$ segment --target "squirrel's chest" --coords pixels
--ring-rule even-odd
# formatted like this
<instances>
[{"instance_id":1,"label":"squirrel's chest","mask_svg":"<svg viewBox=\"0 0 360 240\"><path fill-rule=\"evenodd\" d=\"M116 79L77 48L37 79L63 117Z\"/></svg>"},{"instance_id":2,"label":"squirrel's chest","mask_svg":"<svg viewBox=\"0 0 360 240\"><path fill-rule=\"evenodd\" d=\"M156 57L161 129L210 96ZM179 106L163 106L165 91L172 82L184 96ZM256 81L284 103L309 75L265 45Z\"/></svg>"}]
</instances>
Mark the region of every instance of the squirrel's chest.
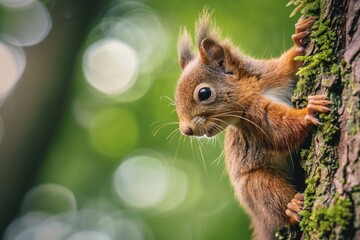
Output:
<instances>
[{"instance_id":1,"label":"squirrel's chest","mask_svg":"<svg viewBox=\"0 0 360 240\"><path fill-rule=\"evenodd\" d=\"M280 171L286 174L289 170L290 166L287 160L288 154L278 154L272 150L270 150L262 144L261 140L256 140L256 137L247 136L239 130L232 128L226 128L225 149L225 157L227 169L229 174L232 181L237 181L244 173L255 170L260 168L267 169L275 167Z\"/></svg>"},{"instance_id":2,"label":"squirrel's chest","mask_svg":"<svg viewBox=\"0 0 360 240\"><path fill-rule=\"evenodd\" d=\"M258 148L254 142L243 134L243 133L236 129L231 127L226 128L225 149L225 154L227 169L229 174L231 178L236 178L242 174L240 173L246 171L248 169L255 168L260 159L264 158L265 151Z\"/></svg>"},{"instance_id":3,"label":"squirrel's chest","mask_svg":"<svg viewBox=\"0 0 360 240\"><path fill-rule=\"evenodd\" d=\"M293 94L295 87L295 83L296 81L292 79L289 79L287 84L283 86L278 87L270 88L266 90L262 93L262 96L275 102L282 103L287 104L285 105L291 106L291 98Z\"/></svg>"}]
</instances>

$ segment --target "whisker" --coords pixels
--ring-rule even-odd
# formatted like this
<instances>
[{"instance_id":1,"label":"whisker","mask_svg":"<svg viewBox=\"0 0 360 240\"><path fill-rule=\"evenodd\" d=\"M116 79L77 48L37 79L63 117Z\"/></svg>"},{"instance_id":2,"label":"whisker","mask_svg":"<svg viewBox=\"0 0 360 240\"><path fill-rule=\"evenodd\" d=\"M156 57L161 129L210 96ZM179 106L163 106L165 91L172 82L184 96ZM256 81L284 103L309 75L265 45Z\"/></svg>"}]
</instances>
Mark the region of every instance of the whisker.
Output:
<instances>
[{"instance_id":1,"label":"whisker","mask_svg":"<svg viewBox=\"0 0 360 240\"><path fill-rule=\"evenodd\" d=\"M219 165L220 161L223 156L224 152L224 150L222 150L220 154L214 161L209 164L212 165L216 163L217 167Z\"/></svg>"},{"instance_id":2,"label":"whisker","mask_svg":"<svg viewBox=\"0 0 360 240\"><path fill-rule=\"evenodd\" d=\"M214 147L216 147L216 142L217 144L216 137L214 137L210 139L211 141L211 145Z\"/></svg>"},{"instance_id":3,"label":"whisker","mask_svg":"<svg viewBox=\"0 0 360 240\"><path fill-rule=\"evenodd\" d=\"M161 126L159 127L166 125L164 126L177 124L180 122L176 121L170 122L166 122L160 123L160 121L156 121L150 125L152 126L150 127L154 127L155 124L159 124L160 125L156 127L158 127Z\"/></svg>"},{"instance_id":4,"label":"whisker","mask_svg":"<svg viewBox=\"0 0 360 240\"><path fill-rule=\"evenodd\" d=\"M193 160L193 164L195 162L194 147L194 142L193 144L194 138L190 138L190 145L192 152Z\"/></svg>"},{"instance_id":5,"label":"whisker","mask_svg":"<svg viewBox=\"0 0 360 240\"><path fill-rule=\"evenodd\" d=\"M209 122L213 124L216 129L221 131L225 129L224 128L218 124L213 121L211 120L213 120L225 123L227 126L228 124L226 122L218 118L211 117L207 119Z\"/></svg>"},{"instance_id":6,"label":"whisker","mask_svg":"<svg viewBox=\"0 0 360 240\"><path fill-rule=\"evenodd\" d=\"M200 155L201 159L206 175L208 175L208 173L206 165L204 156L202 150L202 146L200 141L194 141L198 144L199 148L198 148Z\"/></svg>"},{"instance_id":7,"label":"whisker","mask_svg":"<svg viewBox=\"0 0 360 240\"><path fill-rule=\"evenodd\" d=\"M171 140L168 142L172 142L171 141L176 133L177 133L178 130L179 132L179 128L177 128L171 132L167 137L166 140L170 140L169 139Z\"/></svg>"},{"instance_id":8,"label":"whisker","mask_svg":"<svg viewBox=\"0 0 360 240\"><path fill-rule=\"evenodd\" d=\"M179 124L179 122L167 122L159 124L159 126L155 127L152 133L152 136L155 137L159 131L166 127ZM160 122L154 122L152 125L152 126L158 123Z\"/></svg>"},{"instance_id":9,"label":"whisker","mask_svg":"<svg viewBox=\"0 0 360 240\"><path fill-rule=\"evenodd\" d=\"M219 182L221 182L223 178L224 177L226 172L226 168L225 163L223 169L223 170L219 180Z\"/></svg>"},{"instance_id":10,"label":"whisker","mask_svg":"<svg viewBox=\"0 0 360 240\"><path fill-rule=\"evenodd\" d=\"M185 135L184 137L182 134L180 134L178 143L176 149L175 153L174 162L177 160L178 153L181 142L185 140L184 139Z\"/></svg>"},{"instance_id":11,"label":"whisker","mask_svg":"<svg viewBox=\"0 0 360 240\"><path fill-rule=\"evenodd\" d=\"M223 158L224 154L224 148L222 147L222 149L219 155L211 164L215 164L215 162L218 167L220 163L222 158ZM217 136L215 140L215 143L219 144L219 148L220 147L222 146L219 139L218 137L220 136Z\"/></svg>"},{"instance_id":12,"label":"whisker","mask_svg":"<svg viewBox=\"0 0 360 240\"><path fill-rule=\"evenodd\" d=\"M219 117L224 115L225 114L232 114L239 113L243 113L246 111L226 111L228 112L224 112L217 114L212 115L212 117Z\"/></svg>"},{"instance_id":13,"label":"whisker","mask_svg":"<svg viewBox=\"0 0 360 240\"><path fill-rule=\"evenodd\" d=\"M254 122L249 119L238 115L232 114L224 114L220 116L225 117L233 117L241 119L246 121L252 124L262 132L265 136L266 137L267 137L270 143L274 145L272 142L271 138L268 135L261 127Z\"/></svg>"},{"instance_id":14,"label":"whisker","mask_svg":"<svg viewBox=\"0 0 360 240\"><path fill-rule=\"evenodd\" d=\"M220 140L223 138L223 137L225 133L223 132L225 131L221 132L216 136L215 140L215 144L218 144L220 148L221 146L223 150L223 141Z\"/></svg>"},{"instance_id":15,"label":"whisker","mask_svg":"<svg viewBox=\"0 0 360 240\"><path fill-rule=\"evenodd\" d=\"M212 117L208 119L213 119L213 120L221 122L226 124L227 125L229 124L225 121L221 119ZM211 122L216 125L214 126L219 130L223 130L224 128L217 124L212 121Z\"/></svg>"},{"instance_id":16,"label":"whisker","mask_svg":"<svg viewBox=\"0 0 360 240\"><path fill-rule=\"evenodd\" d=\"M219 166L222 158L224 158L224 154L225 152L223 149L218 158L217 166Z\"/></svg>"},{"instance_id":17,"label":"whisker","mask_svg":"<svg viewBox=\"0 0 360 240\"><path fill-rule=\"evenodd\" d=\"M160 100L164 100L164 99L169 101L167 102L169 102L171 106L175 106L175 101L171 98L165 95L162 95L160 98Z\"/></svg>"},{"instance_id":18,"label":"whisker","mask_svg":"<svg viewBox=\"0 0 360 240\"><path fill-rule=\"evenodd\" d=\"M178 136L178 138L180 138L182 134L179 133L179 131L175 131L175 134L174 132L169 140L169 144L173 142L175 137Z\"/></svg>"},{"instance_id":19,"label":"whisker","mask_svg":"<svg viewBox=\"0 0 360 240\"><path fill-rule=\"evenodd\" d=\"M225 129L221 126L215 123L214 122L214 126L216 129L221 131Z\"/></svg>"}]
</instances>

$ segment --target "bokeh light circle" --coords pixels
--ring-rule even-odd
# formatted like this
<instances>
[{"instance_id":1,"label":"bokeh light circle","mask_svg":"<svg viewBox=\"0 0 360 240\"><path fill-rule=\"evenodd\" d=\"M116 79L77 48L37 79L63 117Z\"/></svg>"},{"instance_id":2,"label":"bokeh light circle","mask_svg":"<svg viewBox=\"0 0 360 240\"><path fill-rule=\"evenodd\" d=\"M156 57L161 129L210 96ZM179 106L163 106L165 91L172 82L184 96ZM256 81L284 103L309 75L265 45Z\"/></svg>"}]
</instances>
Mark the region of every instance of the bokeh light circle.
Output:
<instances>
[{"instance_id":1,"label":"bokeh light circle","mask_svg":"<svg viewBox=\"0 0 360 240\"><path fill-rule=\"evenodd\" d=\"M4 234L4 240L30 240L34 239L39 240L53 240L64 239L71 232L72 228L71 224L65 222L54 220L49 222L48 220L50 216L48 214L40 212L30 212L22 216L10 224L7 228Z\"/></svg>"},{"instance_id":2,"label":"bokeh light circle","mask_svg":"<svg viewBox=\"0 0 360 240\"><path fill-rule=\"evenodd\" d=\"M160 160L149 156L137 156L129 159L122 163L116 171L114 175L114 185L117 195L128 205L138 208L147 208L156 206L163 198L166 192L168 183L166 170Z\"/></svg>"},{"instance_id":3,"label":"bokeh light circle","mask_svg":"<svg viewBox=\"0 0 360 240\"><path fill-rule=\"evenodd\" d=\"M47 9L44 4L40 1L30 1L32 2L24 1L6 1L2 0L4 5L5 5L17 8L8 8L3 12L2 19L1 37L13 45L18 46L31 46L36 44L40 42L47 36L51 29L52 25L52 21L49 13Z\"/></svg>"},{"instance_id":4,"label":"bokeh light circle","mask_svg":"<svg viewBox=\"0 0 360 240\"><path fill-rule=\"evenodd\" d=\"M136 81L138 70L138 61L136 52L126 44L116 39L110 38L104 38L90 45L86 50L83 57L83 71L88 82L97 90L105 94L119 94L129 89Z\"/></svg>"},{"instance_id":5,"label":"bokeh light circle","mask_svg":"<svg viewBox=\"0 0 360 240\"><path fill-rule=\"evenodd\" d=\"M1 70L0 93L0 101L4 99L16 84L19 79L22 75L25 68L26 62L26 58L24 53L21 48L13 47L0 41L0 62Z\"/></svg>"},{"instance_id":6,"label":"bokeh light circle","mask_svg":"<svg viewBox=\"0 0 360 240\"><path fill-rule=\"evenodd\" d=\"M30 190L26 195L22 205L22 210L28 212L32 211L45 212L51 214L57 214L65 212L73 212L77 210L77 204L76 199L73 193L67 188L61 185L48 183L47 184L43 184L36 187Z\"/></svg>"},{"instance_id":7,"label":"bokeh light circle","mask_svg":"<svg viewBox=\"0 0 360 240\"><path fill-rule=\"evenodd\" d=\"M111 157L118 157L129 152L136 146L138 141L139 133L138 127L136 119L130 111L126 109L116 108L109 107L103 110L94 116L89 132L91 141L95 149L106 156Z\"/></svg>"},{"instance_id":8,"label":"bokeh light circle","mask_svg":"<svg viewBox=\"0 0 360 240\"><path fill-rule=\"evenodd\" d=\"M94 98L94 97L91 93L83 91L77 95L73 102L73 113L76 120L78 124L87 129L91 128L91 123L94 116L95 115L103 108L103 105L99 103L98 99Z\"/></svg>"},{"instance_id":9,"label":"bokeh light circle","mask_svg":"<svg viewBox=\"0 0 360 240\"><path fill-rule=\"evenodd\" d=\"M37 0L0 0L0 4L1 4L7 7L12 8L23 7L28 5L32 3Z\"/></svg>"},{"instance_id":10,"label":"bokeh light circle","mask_svg":"<svg viewBox=\"0 0 360 240\"><path fill-rule=\"evenodd\" d=\"M119 216L114 216L115 220L114 225L116 229L116 239L138 240L151 239L152 239L151 234L145 227L144 224L137 219L123 215L117 215Z\"/></svg>"},{"instance_id":11,"label":"bokeh light circle","mask_svg":"<svg viewBox=\"0 0 360 240\"><path fill-rule=\"evenodd\" d=\"M112 238L108 235L104 233L100 232L92 231L81 231L83 232L78 232L69 237L68 240L112 240Z\"/></svg>"},{"instance_id":12,"label":"bokeh light circle","mask_svg":"<svg viewBox=\"0 0 360 240\"><path fill-rule=\"evenodd\" d=\"M141 67L140 71L148 72L157 68L163 61L167 53L168 45L168 36L155 12L147 6L136 2L124 2L113 6L107 14L103 21L100 25L103 31L106 36L118 39L130 45L138 54Z\"/></svg>"},{"instance_id":13,"label":"bokeh light circle","mask_svg":"<svg viewBox=\"0 0 360 240\"><path fill-rule=\"evenodd\" d=\"M160 211L169 211L174 209L180 205L181 204L182 204L185 199L188 192L188 178L186 174L180 169L173 167L167 167L168 173L168 187L166 193L166 197L163 198L163 199L157 208Z\"/></svg>"},{"instance_id":14,"label":"bokeh light circle","mask_svg":"<svg viewBox=\"0 0 360 240\"><path fill-rule=\"evenodd\" d=\"M100 205L94 206L93 204L90 208L89 204L86 208L80 210L77 215L77 223L74 230L78 231L82 229L92 230L92 231L105 233L108 236L115 240L119 239L136 240L140 240L144 239L144 235L148 235L145 225L141 220L139 216L133 213L125 211L120 210L117 206L111 206L107 205L106 208L101 202Z\"/></svg>"},{"instance_id":15,"label":"bokeh light circle","mask_svg":"<svg viewBox=\"0 0 360 240\"><path fill-rule=\"evenodd\" d=\"M137 151L136 155L130 157L123 161L114 173L113 180L114 191L121 201L127 205L134 208L154 211L159 212L163 212L173 210L183 202L188 192L188 180L186 175L182 170L172 166L161 160L162 156L151 151L141 150L143 151Z\"/></svg>"}]
</instances>

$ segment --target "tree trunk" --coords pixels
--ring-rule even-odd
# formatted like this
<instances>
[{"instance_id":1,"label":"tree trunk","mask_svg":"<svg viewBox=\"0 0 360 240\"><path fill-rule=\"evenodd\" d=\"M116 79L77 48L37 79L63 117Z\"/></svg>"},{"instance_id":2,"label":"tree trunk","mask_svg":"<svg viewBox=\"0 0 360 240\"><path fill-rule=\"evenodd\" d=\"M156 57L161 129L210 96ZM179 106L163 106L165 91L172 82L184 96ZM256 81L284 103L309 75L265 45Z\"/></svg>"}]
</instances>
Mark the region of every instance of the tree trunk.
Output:
<instances>
[{"instance_id":1,"label":"tree trunk","mask_svg":"<svg viewBox=\"0 0 360 240\"><path fill-rule=\"evenodd\" d=\"M27 66L24 73L12 95L8 97L0 110L0 115L3 119L5 133L0 145L0 239L5 228L18 213L21 200L26 192L31 186L49 145L56 133L59 121L62 117L63 111L67 104L66 97L69 93L69 86L71 82L77 55L87 33L102 5L106 4L107 0L88 1L84 0L58 0L49 2L48 6L53 18L53 26L51 31L44 41L37 45L26 49L27 59Z\"/></svg>"},{"instance_id":2,"label":"tree trunk","mask_svg":"<svg viewBox=\"0 0 360 240\"><path fill-rule=\"evenodd\" d=\"M292 100L296 107L304 107L307 95L322 94L327 94L333 103L333 110L331 114L320 114L319 119L324 124L315 128L312 135L300 150L300 156L306 176L305 202L299 229L293 228L278 232L278 239L360 239L360 163L359 159L360 151L360 112L359 108L360 76L360 27L359 23L360 11L360 0L294 0L290 2L298 6L295 11L302 9L302 13L306 16L314 16L318 18L312 29L305 56L300 58L304 60L304 66L299 72L300 79Z\"/></svg>"}]
</instances>

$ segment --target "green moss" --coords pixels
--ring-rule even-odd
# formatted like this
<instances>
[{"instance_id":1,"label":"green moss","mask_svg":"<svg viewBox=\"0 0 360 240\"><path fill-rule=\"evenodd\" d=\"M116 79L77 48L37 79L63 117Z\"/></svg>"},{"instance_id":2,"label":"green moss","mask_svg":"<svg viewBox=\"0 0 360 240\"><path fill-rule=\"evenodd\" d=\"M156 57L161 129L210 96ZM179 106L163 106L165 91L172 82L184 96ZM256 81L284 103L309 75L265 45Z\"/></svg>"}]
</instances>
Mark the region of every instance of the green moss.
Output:
<instances>
[{"instance_id":1,"label":"green moss","mask_svg":"<svg viewBox=\"0 0 360 240\"><path fill-rule=\"evenodd\" d=\"M360 115L359 106L356 107L352 106L349 110L350 115L347 124L347 130L349 135L356 135L360 130L360 123L359 118L360 120Z\"/></svg>"},{"instance_id":2,"label":"green moss","mask_svg":"<svg viewBox=\"0 0 360 240\"><path fill-rule=\"evenodd\" d=\"M329 79L324 79L323 82L323 86L328 87L330 86L330 82Z\"/></svg>"},{"instance_id":3,"label":"green moss","mask_svg":"<svg viewBox=\"0 0 360 240\"><path fill-rule=\"evenodd\" d=\"M322 123L323 124L319 126L319 130L318 132L319 134L325 142L330 144L332 142L337 139L335 135L339 134L340 129L338 125L337 118L338 117L334 115L336 114L331 113L333 114L321 114L320 113L319 118Z\"/></svg>"},{"instance_id":4,"label":"green moss","mask_svg":"<svg viewBox=\"0 0 360 240\"><path fill-rule=\"evenodd\" d=\"M308 16L318 16L319 14L320 5L320 1L314 1L308 0L303 9L302 10L302 14Z\"/></svg>"},{"instance_id":5,"label":"green moss","mask_svg":"<svg viewBox=\"0 0 360 240\"><path fill-rule=\"evenodd\" d=\"M319 0L292 0L288 2L287 6L293 5L297 6L295 8L290 15L290 17L294 16L295 14L301 10L301 14L305 15L306 16L319 16L320 2Z\"/></svg>"},{"instance_id":6,"label":"green moss","mask_svg":"<svg viewBox=\"0 0 360 240\"><path fill-rule=\"evenodd\" d=\"M305 234L305 239L335 239L335 231L343 232L350 223L352 216L352 202L347 198L338 197L337 193L334 197L332 206L328 207L320 207L313 209L305 221L305 219L301 222L301 227Z\"/></svg>"},{"instance_id":7,"label":"green moss","mask_svg":"<svg viewBox=\"0 0 360 240\"><path fill-rule=\"evenodd\" d=\"M289 227L288 226L284 226L284 227L278 229L276 233L275 234L276 239L281 240L286 240L290 238L289 235L290 237L291 232Z\"/></svg>"},{"instance_id":8,"label":"green moss","mask_svg":"<svg viewBox=\"0 0 360 240\"><path fill-rule=\"evenodd\" d=\"M335 66L339 66L339 64L334 63L335 58L333 52L336 36L330 27L330 20L328 19L324 21L318 20L314 23L310 37L314 41L316 48L313 54L306 56L300 56L295 59L300 60L304 62L304 66L299 70L297 74L300 78L297 88L295 92L295 95L302 91L306 90L303 86L313 86L313 82L320 71L327 73L331 73L332 71L336 71ZM313 91L316 89L312 89Z\"/></svg>"},{"instance_id":9,"label":"green moss","mask_svg":"<svg viewBox=\"0 0 360 240\"><path fill-rule=\"evenodd\" d=\"M300 227L302 231L307 228L309 221L310 223L310 219L312 212L312 207L317 196L316 193L316 186L317 186L320 179L320 172L321 172L320 168L317 168L314 175L313 176L306 179L306 183L307 187L304 192L304 209L299 213L302 217L302 221L300 223Z\"/></svg>"},{"instance_id":10,"label":"green moss","mask_svg":"<svg viewBox=\"0 0 360 240\"><path fill-rule=\"evenodd\" d=\"M314 45L315 46L313 51L310 55L297 57L296 60L304 61L304 65L298 72L299 80L294 93L294 99L299 99L302 92L303 93L312 94L319 88L320 84L319 73L328 73L339 72L339 65L336 61L333 52L336 36L330 25L330 19L322 20L319 18L314 24L311 31L310 38ZM305 0L300 2L298 1L292 3L298 6L302 5L303 7L302 13L306 16L319 16L320 12L320 0Z\"/></svg>"},{"instance_id":11,"label":"green moss","mask_svg":"<svg viewBox=\"0 0 360 240\"><path fill-rule=\"evenodd\" d=\"M302 165L303 168L306 174L307 175L309 176L310 175L311 167L313 163L314 153L314 146L313 141L309 148L305 148L301 150L301 159L305 160Z\"/></svg>"},{"instance_id":12,"label":"green moss","mask_svg":"<svg viewBox=\"0 0 360 240\"><path fill-rule=\"evenodd\" d=\"M316 197L316 187L320 178L320 169L317 169L316 173L314 176L307 179L306 178L306 183L307 187L304 192L304 196L305 200L304 204L305 208L302 215L304 216L306 214L306 210L310 210L308 208L312 206L314 201Z\"/></svg>"},{"instance_id":13,"label":"green moss","mask_svg":"<svg viewBox=\"0 0 360 240\"><path fill-rule=\"evenodd\" d=\"M335 75L339 74L340 72L340 65L335 63L333 63L333 65L331 67L330 72Z\"/></svg>"},{"instance_id":14,"label":"green moss","mask_svg":"<svg viewBox=\"0 0 360 240\"><path fill-rule=\"evenodd\" d=\"M343 178L341 178L340 182L343 186L345 184L346 180Z\"/></svg>"},{"instance_id":15,"label":"green moss","mask_svg":"<svg viewBox=\"0 0 360 240\"><path fill-rule=\"evenodd\" d=\"M275 235L275 237L279 240L287 240L300 239L298 238L302 235L301 234L299 227L296 225L291 225L293 226L288 226L280 227L277 231Z\"/></svg>"}]
</instances>

